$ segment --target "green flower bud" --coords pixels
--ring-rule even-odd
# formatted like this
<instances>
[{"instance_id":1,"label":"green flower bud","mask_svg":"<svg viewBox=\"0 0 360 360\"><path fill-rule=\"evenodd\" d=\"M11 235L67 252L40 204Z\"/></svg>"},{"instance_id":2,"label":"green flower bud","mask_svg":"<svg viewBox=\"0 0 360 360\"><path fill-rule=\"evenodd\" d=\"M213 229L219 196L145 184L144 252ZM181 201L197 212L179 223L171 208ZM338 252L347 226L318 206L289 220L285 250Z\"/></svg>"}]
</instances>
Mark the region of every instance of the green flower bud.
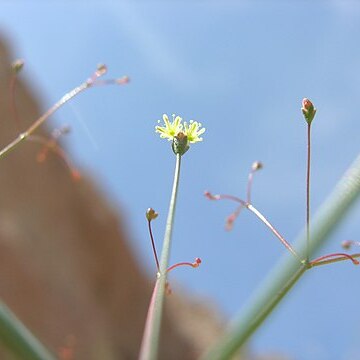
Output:
<instances>
[{"instance_id":1,"label":"green flower bud","mask_svg":"<svg viewBox=\"0 0 360 360\"><path fill-rule=\"evenodd\" d=\"M302 107L301 109L306 121L310 125L315 116L317 110L309 99L305 98L302 101Z\"/></svg>"},{"instance_id":2,"label":"green flower bud","mask_svg":"<svg viewBox=\"0 0 360 360\"><path fill-rule=\"evenodd\" d=\"M183 132L179 132L178 134L174 136L172 146L173 151L175 154L184 155L187 151L189 149L188 138Z\"/></svg>"}]
</instances>

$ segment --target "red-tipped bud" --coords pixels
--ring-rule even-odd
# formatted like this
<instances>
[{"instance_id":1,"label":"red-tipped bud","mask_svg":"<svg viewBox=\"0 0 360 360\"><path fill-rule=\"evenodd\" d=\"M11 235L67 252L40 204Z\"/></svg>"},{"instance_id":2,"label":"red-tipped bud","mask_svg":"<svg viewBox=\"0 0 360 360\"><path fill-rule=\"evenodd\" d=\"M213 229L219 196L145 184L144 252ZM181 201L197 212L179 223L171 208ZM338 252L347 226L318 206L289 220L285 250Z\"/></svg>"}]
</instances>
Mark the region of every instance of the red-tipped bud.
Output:
<instances>
[{"instance_id":1,"label":"red-tipped bud","mask_svg":"<svg viewBox=\"0 0 360 360\"><path fill-rule=\"evenodd\" d=\"M220 199L219 195L212 195L209 191L205 191L204 194L204 196L210 200L218 200Z\"/></svg>"},{"instance_id":2,"label":"red-tipped bud","mask_svg":"<svg viewBox=\"0 0 360 360\"><path fill-rule=\"evenodd\" d=\"M24 65L24 61L22 59L18 59L14 61L11 65L11 67L15 74L18 74L22 69Z\"/></svg>"},{"instance_id":3,"label":"red-tipped bud","mask_svg":"<svg viewBox=\"0 0 360 360\"><path fill-rule=\"evenodd\" d=\"M302 107L301 109L306 121L310 125L315 116L317 110L309 99L305 98L302 101Z\"/></svg>"},{"instance_id":4,"label":"red-tipped bud","mask_svg":"<svg viewBox=\"0 0 360 360\"><path fill-rule=\"evenodd\" d=\"M196 258L194 263L193 264L194 269L195 268L199 266L202 262L200 258Z\"/></svg>"},{"instance_id":5,"label":"red-tipped bud","mask_svg":"<svg viewBox=\"0 0 360 360\"><path fill-rule=\"evenodd\" d=\"M148 221L151 221L157 218L158 217L158 213L152 208L148 208L146 212L146 217Z\"/></svg>"}]
</instances>

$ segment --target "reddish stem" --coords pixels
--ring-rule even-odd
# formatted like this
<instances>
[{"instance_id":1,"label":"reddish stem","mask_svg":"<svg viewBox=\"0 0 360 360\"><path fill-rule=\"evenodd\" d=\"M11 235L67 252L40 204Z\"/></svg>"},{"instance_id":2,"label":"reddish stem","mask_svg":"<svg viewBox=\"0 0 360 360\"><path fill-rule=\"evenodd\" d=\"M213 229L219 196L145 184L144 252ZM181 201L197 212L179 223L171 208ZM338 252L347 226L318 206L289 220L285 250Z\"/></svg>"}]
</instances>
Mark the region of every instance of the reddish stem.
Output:
<instances>
[{"instance_id":1,"label":"reddish stem","mask_svg":"<svg viewBox=\"0 0 360 360\"><path fill-rule=\"evenodd\" d=\"M193 263L187 262L183 262L177 263L171 266L167 269L167 272L169 272L178 267L183 266L189 266L193 268L198 268L201 263L201 259L197 257Z\"/></svg>"},{"instance_id":2,"label":"reddish stem","mask_svg":"<svg viewBox=\"0 0 360 360\"><path fill-rule=\"evenodd\" d=\"M145 325L144 333L141 345L139 357L139 360L145 360L149 358L149 350L151 347L151 338L152 324L154 320L154 315L155 299L158 291L159 281L160 280L157 280L154 287L149 306Z\"/></svg>"},{"instance_id":3,"label":"reddish stem","mask_svg":"<svg viewBox=\"0 0 360 360\"><path fill-rule=\"evenodd\" d=\"M332 253L334 254L330 254L319 257L313 260L309 263L310 266L314 266L329 263L326 261L322 261L325 260L335 258L334 260L343 260L347 259L353 262L354 265L359 265L359 261L354 258L354 256L344 253ZM354 255L357 256L357 254Z\"/></svg>"},{"instance_id":4,"label":"reddish stem","mask_svg":"<svg viewBox=\"0 0 360 360\"><path fill-rule=\"evenodd\" d=\"M157 268L157 271L160 272L160 267L158 258L155 244L153 236L151 224L151 220L148 220L148 228L151 240L152 248L156 264Z\"/></svg>"},{"instance_id":5,"label":"reddish stem","mask_svg":"<svg viewBox=\"0 0 360 360\"><path fill-rule=\"evenodd\" d=\"M281 242L286 248L289 251L302 263L302 260L291 245L287 241L278 231L267 219L263 214L250 204L241 199L231 195L223 194L213 195L208 191L204 193L206 197L213 200L221 200L226 199L234 201L240 203L244 207L245 207L259 218L271 231Z\"/></svg>"},{"instance_id":6,"label":"reddish stem","mask_svg":"<svg viewBox=\"0 0 360 360\"><path fill-rule=\"evenodd\" d=\"M65 164L69 169L74 180L79 180L81 177L80 172L75 168L62 148L59 146L54 138L48 139L40 135L31 135L26 139L40 144L44 146L39 152L37 158L38 162L43 162L46 158L48 151L51 151L61 158Z\"/></svg>"}]
</instances>

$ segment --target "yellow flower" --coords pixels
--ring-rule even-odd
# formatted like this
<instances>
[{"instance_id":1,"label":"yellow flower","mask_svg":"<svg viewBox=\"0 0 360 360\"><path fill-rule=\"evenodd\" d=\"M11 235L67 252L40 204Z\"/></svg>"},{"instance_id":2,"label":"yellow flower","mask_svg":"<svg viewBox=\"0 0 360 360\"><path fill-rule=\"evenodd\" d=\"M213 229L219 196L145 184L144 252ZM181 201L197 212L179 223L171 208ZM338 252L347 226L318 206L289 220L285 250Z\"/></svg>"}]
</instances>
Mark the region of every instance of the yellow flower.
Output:
<instances>
[{"instance_id":1,"label":"yellow flower","mask_svg":"<svg viewBox=\"0 0 360 360\"><path fill-rule=\"evenodd\" d=\"M155 131L160 134L160 137L173 141L176 136L180 133L183 133L183 135L186 135L188 143L194 143L199 142L203 140L200 136L205 132L205 128L200 128L202 127L201 123L191 120L189 126L185 121L182 125L182 118L173 114L172 117L174 121L170 122L168 117L165 113L163 116L164 126L156 126Z\"/></svg>"},{"instance_id":2,"label":"yellow flower","mask_svg":"<svg viewBox=\"0 0 360 360\"><path fill-rule=\"evenodd\" d=\"M200 136L204 133L206 129L205 128L201 128L202 124L198 122L191 120L190 119L190 123L188 126L186 122L184 122L184 133L187 137L189 143L194 143L199 142L203 140Z\"/></svg>"},{"instance_id":3,"label":"yellow flower","mask_svg":"<svg viewBox=\"0 0 360 360\"><path fill-rule=\"evenodd\" d=\"M163 119L165 126L157 126L155 127L155 131L160 134L160 137L163 138L167 139L170 141L172 141L174 137L175 136L180 132L182 131L183 127L181 123L182 119L180 116L177 116L173 115L173 120L174 121L170 122L168 117L167 114L163 114ZM160 123L160 120L157 122Z\"/></svg>"}]
</instances>

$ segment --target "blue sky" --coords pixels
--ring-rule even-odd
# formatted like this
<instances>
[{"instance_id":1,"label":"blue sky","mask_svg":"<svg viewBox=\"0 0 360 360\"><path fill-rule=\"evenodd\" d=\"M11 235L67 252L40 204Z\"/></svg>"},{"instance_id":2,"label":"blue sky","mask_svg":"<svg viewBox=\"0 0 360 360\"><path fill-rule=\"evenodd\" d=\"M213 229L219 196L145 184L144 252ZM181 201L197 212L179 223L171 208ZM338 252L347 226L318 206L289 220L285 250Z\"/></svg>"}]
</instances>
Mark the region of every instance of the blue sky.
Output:
<instances>
[{"instance_id":1,"label":"blue sky","mask_svg":"<svg viewBox=\"0 0 360 360\"><path fill-rule=\"evenodd\" d=\"M293 240L305 222L305 124L300 111L301 99L306 96L313 100L318 110L313 126L312 210L319 206L359 151L359 129L358 106L360 91L360 4L356 1L263 1L83 2L1 1L0 6L0 31L12 44L14 57L26 59L26 70L23 75L42 97L44 110L67 91L88 77L98 63L107 63L110 77L129 75L132 81L128 86L91 89L61 109L50 124L70 124L73 130L65 144L82 170L94 176L100 188L124 215L133 250L151 277L154 267L144 216L145 209L151 205L161 213L154 227L157 241L161 243L171 187L174 159L169 144L155 136L154 126L163 113L178 113L185 119L199 120L207 128L203 143L194 145L184 157L172 252L172 262L190 260L197 256L203 259L202 267L193 271L181 269L171 274L173 282L199 296L207 298L229 318L235 315L261 281L284 253L282 246L251 214L242 213L232 232L224 232L224 219L233 209L233 204L208 202L202 196L204 190L244 196L248 169L254 160L261 160L265 166L255 179L253 201L289 240ZM360 351L359 270L345 263L310 271L252 339L252 350L259 353L274 351L287 354L298 360L354 360ZM358 204L347 219L331 238L321 253L340 251L339 243L345 239L360 240L359 224L360 209Z\"/></svg>"}]
</instances>

